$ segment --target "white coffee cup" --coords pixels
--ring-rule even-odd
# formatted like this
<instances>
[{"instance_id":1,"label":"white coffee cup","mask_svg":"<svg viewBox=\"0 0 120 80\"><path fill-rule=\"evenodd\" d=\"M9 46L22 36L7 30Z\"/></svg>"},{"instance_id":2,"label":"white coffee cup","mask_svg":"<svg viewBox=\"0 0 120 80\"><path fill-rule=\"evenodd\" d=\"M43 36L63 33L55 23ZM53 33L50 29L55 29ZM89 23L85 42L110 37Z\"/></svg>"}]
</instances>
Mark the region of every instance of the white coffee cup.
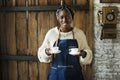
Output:
<instances>
[{"instance_id":1,"label":"white coffee cup","mask_svg":"<svg viewBox=\"0 0 120 80\"><path fill-rule=\"evenodd\" d=\"M59 47L52 47L51 49L52 53L59 53L60 52Z\"/></svg>"},{"instance_id":2,"label":"white coffee cup","mask_svg":"<svg viewBox=\"0 0 120 80\"><path fill-rule=\"evenodd\" d=\"M78 55L80 53L78 48L72 48L69 50L69 54L74 55Z\"/></svg>"}]
</instances>

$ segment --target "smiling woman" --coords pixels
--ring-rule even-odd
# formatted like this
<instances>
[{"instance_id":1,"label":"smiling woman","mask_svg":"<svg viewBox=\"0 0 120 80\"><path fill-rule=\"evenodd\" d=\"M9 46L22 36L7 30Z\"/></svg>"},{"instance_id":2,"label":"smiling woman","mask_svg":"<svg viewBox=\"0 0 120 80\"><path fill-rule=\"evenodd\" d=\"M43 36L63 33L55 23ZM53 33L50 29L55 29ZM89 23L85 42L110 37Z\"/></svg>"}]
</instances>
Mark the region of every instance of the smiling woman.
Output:
<instances>
[{"instance_id":1,"label":"smiling woman","mask_svg":"<svg viewBox=\"0 0 120 80\"><path fill-rule=\"evenodd\" d=\"M72 28L70 24L72 23L73 18L74 14L71 9L65 6L63 6L59 8L56 13L57 19L60 25L61 26L57 28L61 28L59 29L63 32L67 32L71 30L72 30Z\"/></svg>"},{"instance_id":2,"label":"smiling woman","mask_svg":"<svg viewBox=\"0 0 120 80\"><path fill-rule=\"evenodd\" d=\"M38 57L40 61L41 62L48 63L52 62L52 65L49 72L48 79L46 80L84 80L82 72L82 67L81 69L80 63L83 64L90 64L92 60L92 52L89 47L87 43L86 37L82 30L79 29L73 26L71 26L72 21L73 23L74 14L72 10L68 7L64 5L62 5L56 12L56 17L59 23L59 25L53 28L48 31L42 44L38 51ZM57 54L52 51L54 47L58 47L59 51L60 51L59 54ZM73 53L71 55L69 49L73 50L71 49L75 48L79 49L75 52L71 52Z\"/></svg>"}]
</instances>

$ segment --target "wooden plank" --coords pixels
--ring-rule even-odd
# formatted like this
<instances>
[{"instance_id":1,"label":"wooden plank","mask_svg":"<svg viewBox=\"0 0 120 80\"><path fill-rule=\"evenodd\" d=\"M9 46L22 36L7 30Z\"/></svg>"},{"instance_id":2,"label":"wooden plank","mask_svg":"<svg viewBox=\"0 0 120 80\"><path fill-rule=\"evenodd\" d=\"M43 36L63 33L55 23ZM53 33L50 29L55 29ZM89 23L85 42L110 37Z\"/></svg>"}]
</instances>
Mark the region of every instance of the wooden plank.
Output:
<instances>
[{"instance_id":1,"label":"wooden plank","mask_svg":"<svg viewBox=\"0 0 120 80\"><path fill-rule=\"evenodd\" d=\"M17 63L17 61L10 61L8 62L9 68L9 73L8 71L9 76L9 80L17 80L18 78ZM11 75L11 73L12 73L12 74Z\"/></svg>"},{"instance_id":2,"label":"wooden plank","mask_svg":"<svg viewBox=\"0 0 120 80\"><path fill-rule=\"evenodd\" d=\"M15 13L14 12L12 13L5 13L7 14L6 17L6 21L7 19L6 24L6 30L7 44L7 53L9 53L9 55L16 55L16 41L15 28Z\"/></svg>"},{"instance_id":3,"label":"wooden plank","mask_svg":"<svg viewBox=\"0 0 120 80\"><path fill-rule=\"evenodd\" d=\"M88 33L88 38L87 38L89 42L88 44L93 52L93 44L94 46L93 41L94 41L93 38L93 0L90 0L89 2L90 6L90 10L88 15L89 17L89 26L88 30L90 30L86 32L88 32L87 35ZM88 80L92 80L92 73L93 67L92 69L92 64L87 66L88 68L87 69L89 70L87 70L89 74L88 77L88 79L86 80L90 79Z\"/></svg>"},{"instance_id":4,"label":"wooden plank","mask_svg":"<svg viewBox=\"0 0 120 80\"><path fill-rule=\"evenodd\" d=\"M28 47L30 55L36 56L37 54L36 55L37 51L37 17L38 17L37 13L33 12L31 12L30 14L29 12L28 23ZM30 60L29 65L29 79L32 80L38 80L38 75L39 77L38 72L38 64L35 62L31 62ZM29 6L34 5L38 5L38 2L37 4L35 3L39 0L34 1L36 0L29 0Z\"/></svg>"},{"instance_id":5,"label":"wooden plank","mask_svg":"<svg viewBox=\"0 0 120 80\"><path fill-rule=\"evenodd\" d=\"M89 40L89 45L92 50L93 50L93 6L92 8L93 4L93 2L94 1L90 0L89 5L90 3L90 10L88 15L89 17L89 29L88 34L91 34L88 36Z\"/></svg>"},{"instance_id":6,"label":"wooden plank","mask_svg":"<svg viewBox=\"0 0 120 80\"><path fill-rule=\"evenodd\" d=\"M50 28L58 26L59 23L58 22L56 18L56 16L55 12L51 12L53 11L49 12L50 21L49 22L49 26Z\"/></svg>"},{"instance_id":7,"label":"wooden plank","mask_svg":"<svg viewBox=\"0 0 120 80\"><path fill-rule=\"evenodd\" d=\"M73 4L73 0L67 0L65 1L66 5L72 5Z\"/></svg>"},{"instance_id":8,"label":"wooden plank","mask_svg":"<svg viewBox=\"0 0 120 80\"><path fill-rule=\"evenodd\" d=\"M40 76L40 80L47 80L48 75L50 67L50 64L48 63L39 63L40 65L40 70L39 68Z\"/></svg>"},{"instance_id":9,"label":"wooden plank","mask_svg":"<svg viewBox=\"0 0 120 80\"><path fill-rule=\"evenodd\" d=\"M6 0L6 4L8 8L9 7L15 6L16 0Z\"/></svg>"},{"instance_id":10,"label":"wooden plank","mask_svg":"<svg viewBox=\"0 0 120 80\"><path fill-rule=\"evenodd\" d=\"M39 45L38 46L40 47L43 41L47 31L49 30L49 12L40 12L38 15L38 22L39 20L38 25L38 43ZM46 64L46 66L41 64L40 67L41 72L40 70L40 76L41 76L43 77L39 77L41 78L39 79L42 80L46 80L46 75L49 73L46 73L44 74L44 71L45 71L43 67L43 66L46 67L48 66ZM43 75L45 76L42 76L42 75L45 74ZM46 68L45 67L45 69L46 69Z\"/></svg>"},{"instance_id":11,"label":"wooden plank","mask_svg":"<svg viewBox=\"0 0 120 80\"><path fill-rule=\"evenodd\" d=\"M4 13L0 13L0 50L1 54L0 52L1 56L2 54L5 55L6 53L6 14Z\"/></svg>"},{"instance_id":12,"label":"wooden plank","mask_svg":"<svg viewBox=\"0 0 120 80\"><path fill-rule=\"evenodd\" d=\"M28 75L29 73L28 68L29 70L28 63L24 61L25 62L18 62L18 76L19 74L18 79L21 80L29 80L29 76Z\"/></svg>"},{"instance_id":13,"label":"wooden plank","mask_svg":"<svg viewBox=\"0 0 120 80\"><path fill-rule=\"evenodd\" d=\"M21 55L28 55L29 54L27 48L27 34L26 19L26 14L25 13L17 12L16 15L16 29L17 43L17 49L18 53L16 54ZM27 62L19 62L18 64L18 68L19 80L28 80L28 67L25 67L29 65L28 64ZM23 75L24 72L25 75Z\"/></svg>"},{"instance_id":14,"label":"wooden plank","mask_svg":"<svg viewBox=\"0 0 120 80\"><path fill-rule=\"evenodd\" d=\"M74 21L75 27L76 27L81 29L82 27L82 20L83 22L82 17L82 13L78 11L75 11L75 16L73 17L75 17Z\"/></svg>"},{"instance_id":15,"label":"wooden plank","mask_svg":"<svg viewBox=\"0 0 120 80\"><path fill-rule=\"evenodd\" d=\"M8 55L16 55L16 51L17 53L16 48L16 41L15 28L15 13L7 13L7 18L6 16L7 20L7 27L6 25L7 29L6 27L7 33L6 31L7 36L6 34L7 38L7 51ZM15 61L9 61L8 66L9 64L9 71L8 72L9 76L9 80L17 80L18 75L17 74L17 62Z\"/></svg>"},{"instance_id":16,"label":"wooden plank","mask_svg":"<svg viewBox=\"0 0 120 80\"><path fill-rule=\"evenodd\" d=\"M86 4L87 0L76 0L77 5L83 4L82 5Z\"/></svg>"},{"instance_id":17,"label":"wooden plank","mask_svg":"<svg viewBox=\"0 0 120 80\"><path fill-rule=\"evenodd\" d=\"M26 32L27 34L26 20L26 14L21 12L17 12L16 15L16 30L17 40L17 44L18 54L21 55L28 55L26 54L27 52L27 36Z\"/></svg>"},{"instance_id":18,"label":"wooden plank","mask_svg":"<svg viewBox=\"0 0 120 80\"><path fill-rule=\"evenodd\" d=\"M30 60L29 65L29 80L38 80L38 75L39 77L38 73L39 69L38 71L38 64L35 62L31 62Z\"/></svg>"},{"instance_id":19,"label":"wooden plank","mask_svg":"<svg viewBox=\"0 0 120 80\"><path fill-rule=\"evenodd\" d=\"M50 2L50 4L56 5L60 5L61 4L61 0L52 0L54 1Z\"/></svg>"},{"instance_id":20,"label":"wooden plank","mask_svg":"<svg viewBox=\"0 0 120 80\"><path fill-rule=\"evenodd\" d=\"M38 55L36 54L37 52L37 13L33 12L30 12L29 14L28 27L28 44L29 54L34 56Z\"/></svg>"},{"instance_id":21,"label":"wooden plank","mask_svg":"<svg viewBox=\"0 0 120 80\"><path fill-rule=\"evenodd\" d=\"M2 48L2 39L1 41L2 36L3 35L1 35L3 30L2 29L2 15L4 14L0 13L0 56L2 52L1 46ZM0 70L1 68L0 73L0 79L2 80L2 60L0 63ZM1 7L1 3L0 5Z\"/></svg>"},{"instance_id":22,"label":"wooden plank","mask_svg":"<svg viewBox=\"0 0 120 80\"><path fill-rule=\"evenodd\" d=\"M25 6L26 4L26 0L16 0L16 5L19 6Z\"/></svg>"},{"instance_id":23,"label":"wooden plank","mask_svg":"<svg viewBox=\"0 0 120 80\"><path fill-rule=\"evenodd\" d=\"M0 13L0 55L7 55L6 52L7 52L6 39L6 14L4 13ZM1 79L4 80L8 80L8 73L7 75L8 71L8 62L1 61Z\"/></svg>"},{"instance_id":24,"label":"wooden plank","mask_svg":"<svg viewBox=\"0 0 120 80\"><path fill-rule=\"evenodd\" d=\"M29 54L27 48L27 33L26 18L26 14L21 12L17 12L16 15L16 29L17 43L17 49L18 53L16 54L21 55L28 55ZM28 67L25 67L29 65L28 64L27 62L19 62L18 64L18 68L19 80L28 80ZM23 75L24 72L25 75Z\"/></svg>"},{"instance_id":25,"label":"wooden plank","mask_svg":"<svg viewBox=\"0 0 120 80\"><path fill-rule=\"evenodd\" d=\"M40 47L44 39L45 35L49 28L49 19L50 21L49 16L49 12L41 12L39 13L38 14L38 47ZM47 80L47 78L49 70L49 66L50 64L43 63L39 63L39 73L40 71L39 75L40 73L39 77L41 77L38 79L43 80ZM40 0L39 3L39 5L47 5L48 1L47 3L47 0L42 0L44 1Z\"/></svg>"},{"instance_id":26,"label":"wooden plank","mask_svg":"<svg viewBox=\"0 0 120 80\"><path fill-rule=\"evenodd\" d=\"M17 43L17 51L18 53L16 54L21 55L29 55L29 51L27 47L28 47L27 37L28 39L27 35L28 37L27 32L28 28L27 27L26 17L26 13L22 12L16 12L16 34L17 38L16 36L17 40L16 39ZM19 80L28 80L29 78L29 73L28 62L24 61L20 62L18 62L18 76ZM25 6L25 1L27 0L17 0L16 4L18 5L16 6Z\"/></svg>"},{"instance_id":27,"label":"wooden plank","mask_svg":"<svg viewBox=\"0 0 120 80\"><path fill-rule=\"evenodd\" d=\"M47 5L48 1L46 0L39 0L38 3L38 5Z\"/></svg>"},{"instance_id":28,"label":"wooden plank","mask_svg":"<svg viewBox=\"0 0 120 80\"><path fill-rule=\"evenodd\" d=\"M38 0L28 0L28 5L30 6L34 6L38 5Z\"/></svg>"},{"instance_id":29,"label":"wooden plank","mask_svg":"<svg viewBox=\"0 0 120 80\"><path fill-rule=\"evenodd\" d=\"M5 52L9 54L6 55L16 55L16 44L15 29L15 13L6 13L6 45L7 51ZM8 74L8 79L11 80L17 80L17 75L18 77L17 72L17 62L15 61L8 61L8 72L5 73ZM6 6L8 7L15 6L15 0L10 0L6 2Z\"/></svg>"},{"instance_id":30,"label":"wooden plank","mask_svg":"<svg viewBox=\"0 0 120 80\"><path fill-rule=\"evenodd\" d=\"M0 0L0 7L2 7L3 3L3 2L4 1Z\"/></svg>"},{"instance_id":31,"label":"wooden plank","mask_svg":"<svg viewBox=\"0 0 120 80\"><path fill-rule=\"evenodd\" d=\"M31 12L29 13L28 26L28 44L29 54L34 56L38 55L36 54L37 52L37 13L33 12ZM38 66L36 62L29 62L29 79L32 80L39 80L37 79L38 77L38 67L36 66Z\"/></svg>"},{"instance_id":32,"label":"wooden plank","mask_svg":"<svg viewBox=\"0 0 120 80\"><path fill-rule=\"evenodd\" d=\"M88 44L92 50L92 43L93 39L92 41L93 37L92 38L93 34L92 31L93 33L92 29L93 31L92 27L93 29L92 24L92 0L91 0L89 4L90 4L90 8L91 7L89 12L87 14L85 11L79 12L81 11L76 11L75 15L76 13L75 18L75 25L77 26L81 26L78 28L81 28L85 33L87 38ZM92 65L89 65L85 66L87 65L82 65L82 69L85 80L92 80ZM77 4L86 4L86 0L77 0ZM78 24L79 23L81 24Z\"/></svg>"},{"instance_id":33,"label":"wooden plank","mask_svg":"<svg viewBox=\"0 0 120 80\"><path fill-rule=\"evenodd\" d=\"M58 26L58 22L56 18L56 13L55 12L57 11L50 11L49 14L49 20L50 18L49 23L49 27L51 28L57 26ZM48 0L48 5L60 5L60 0Z\"/></svg>"}]
</instances>

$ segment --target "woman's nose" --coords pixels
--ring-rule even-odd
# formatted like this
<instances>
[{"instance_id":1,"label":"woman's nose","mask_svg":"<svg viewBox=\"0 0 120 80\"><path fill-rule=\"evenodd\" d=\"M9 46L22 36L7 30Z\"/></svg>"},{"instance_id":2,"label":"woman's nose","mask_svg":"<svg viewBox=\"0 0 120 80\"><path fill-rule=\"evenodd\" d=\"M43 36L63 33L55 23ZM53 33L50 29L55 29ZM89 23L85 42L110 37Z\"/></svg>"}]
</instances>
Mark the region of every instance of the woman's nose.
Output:
<instances>
[{"instance_id":1,"label":"woman's nose","mask_svg":"<svg viewBox=\"0 0 120 80\"><path fill-rule=\"evenodd\" d=\"M66 20L65 16L63 19L64 23Z\"/></svg>"}]
</instances>

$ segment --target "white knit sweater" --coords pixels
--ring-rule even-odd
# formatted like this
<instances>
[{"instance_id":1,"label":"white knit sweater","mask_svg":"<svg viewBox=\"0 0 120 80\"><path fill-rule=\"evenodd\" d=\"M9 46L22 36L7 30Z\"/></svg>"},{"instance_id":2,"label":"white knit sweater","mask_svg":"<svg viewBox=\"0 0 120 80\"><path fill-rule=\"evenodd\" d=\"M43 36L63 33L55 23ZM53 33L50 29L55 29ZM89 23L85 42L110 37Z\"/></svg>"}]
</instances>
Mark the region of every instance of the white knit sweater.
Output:
<instances>
[{"instance_id":1,"label":"white knit sweater","mask_svg":"<svg viewBox=\"0 0 120 80\"><path fill-rule=\"evenodd\" d=\"M40 48L39 46L38 53L38 58L40 61L41 62L50 63L52 61L52 57L47 55L45 52L46 47L47 48L49 48L53 47L53 45L57 39L58 38L59 30L58 31L57 27L53 27L55 28L50 29L47 33L44 40L42 45L41 46ZM92 52L89 47L87 43L86 37L82 30L78 29L79 28L74 27L73 32L74 32L74 36L78 43L79 49L79 50L83 50L87 52L87 56L84 58L83 59L80 55L80 63L85 64L90 64L92 60L93 56L92 57ZM71 30L70 32L60 32L60 37L61 41L63 39L73 39L73 35Z\"/></svg>"}]
</instances>

